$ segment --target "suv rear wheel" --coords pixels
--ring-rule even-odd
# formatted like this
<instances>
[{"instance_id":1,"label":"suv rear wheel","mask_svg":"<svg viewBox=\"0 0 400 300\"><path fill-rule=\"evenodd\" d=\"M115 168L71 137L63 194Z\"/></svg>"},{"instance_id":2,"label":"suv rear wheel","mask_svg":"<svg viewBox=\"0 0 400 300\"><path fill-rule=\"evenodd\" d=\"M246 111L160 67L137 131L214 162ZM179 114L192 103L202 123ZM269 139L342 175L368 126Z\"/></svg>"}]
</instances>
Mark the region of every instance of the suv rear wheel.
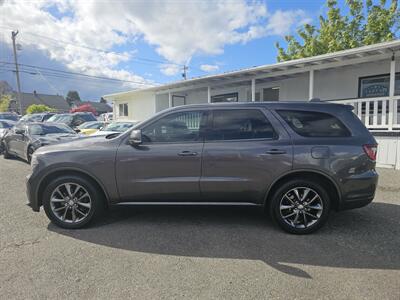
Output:
<instances>
[{"instance_id":1,"label":"suv rear wheel","mask_svg":"<svg viewBox=\"0 0 400 300\"><path fill-rule=\"evenodd\" d=\"M272 217L278 224L281 228L290 233L301 234L306 234L311 233L321 228L328 219L331 203L328 193L323 185L307 180L291 180L280 186L273 195L270 202L270 212Z\"/></svg>"},{"instance_id":2,"label":"suv rear wheel","mask_svg":"<svg viewBox=\"0 0 400 300\"><path fill-rule=\"evenodd\" d=\"M103 198L102 194L98 192L95 186L88 180L78 175L60 177L51 181L45 189L43 196L43 206L47 216L53 223L63 228L72 229L82 228L100 215L103 207Z\"/></svg>"}]
</instances>

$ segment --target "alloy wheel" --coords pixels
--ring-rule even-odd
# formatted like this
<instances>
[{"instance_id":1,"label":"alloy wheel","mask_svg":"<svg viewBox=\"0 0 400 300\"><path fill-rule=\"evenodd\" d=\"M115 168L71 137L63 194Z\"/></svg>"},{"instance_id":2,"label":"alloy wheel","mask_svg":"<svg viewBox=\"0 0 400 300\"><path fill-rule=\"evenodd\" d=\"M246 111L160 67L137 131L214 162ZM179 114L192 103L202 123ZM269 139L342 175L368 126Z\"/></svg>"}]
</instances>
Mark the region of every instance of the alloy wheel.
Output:
<instances>
[{"instance_id":1,"label":"alloy wheel","mask_svg":"<svg viewBox=\"0 0 400 300\"><path fill-rule=\"evenodd\" d=\"M323 202L320 195L314 190L310 188L306 187L295 187L285 193L283 197L281 198L279 206L280 214L285 223L289 225L294 228L307 228L313 225L318 222L321 217L324 208L323 206Z\"/></svg>"},{"instance_id":2,"label":"alloy wheel","mask_svg":"<svg viewBox=\"0 0 400 300\"><path fill-rule=\"evenodd\" d=\"M68 223L77 223L81 222L86 219L89 215L91 211L92 207L92 200L87 190L82 186L76 183L63 183L55 188L51 195L50 202L50 207L52 212L56 218L63 222Z\"/></svg>"}]
</instances>

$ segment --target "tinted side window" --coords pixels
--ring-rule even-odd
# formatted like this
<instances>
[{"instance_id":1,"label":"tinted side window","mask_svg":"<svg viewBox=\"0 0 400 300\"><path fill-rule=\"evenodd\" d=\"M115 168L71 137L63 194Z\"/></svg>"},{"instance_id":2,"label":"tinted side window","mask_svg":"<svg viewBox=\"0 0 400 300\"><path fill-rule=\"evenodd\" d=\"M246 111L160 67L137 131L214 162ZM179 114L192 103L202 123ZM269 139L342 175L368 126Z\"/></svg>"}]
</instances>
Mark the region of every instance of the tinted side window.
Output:
<instances>
[{"instance_id":1,"label":"tinted side window","mask_svg":"<svg viewBox=\"0 0 400 300\"><path fill-rule=\"evenodd\" d=\"M329 114L320 112L304 111L284 110L278 110L277 112L288 124L294 131L300 135L307 137L346 137L351 135L349 131L340 120L333 116Z\"/></svg>"},{"instance_id":2,"label":"tinted side window","mask_svg":"<svg viewBox=\"0 0 400 300\"><path fill-rule=\"evenodd\" d=\"M142 129L142 138L144 142L152 143L163 142L190 142L203 140L201 132L206 120L206 113L202 111L189 111L187 112L183 112L171 114L161 118L153 123Z\"/></svg>"},{"instance_id":3,"label":"tinted side window","mask_svg":"<svg viewBox=\"0 0 400 300\"><path fill-rule=\"evenodd\" d=\"M213 125L211 130L207 137L208 140L228 140L253 139L274 138L275 134L272 126L265 116L260 110L254 109L244 109L242 110L217 110L213 111Z\"/></svg>"},{"instance_id":4,"label":"tinted side window","mask_svg":"<svg viewBox=\"0 0 400 300\"><path fill-rule=\"evenodd\" d=\"M48 119L54 115L51 114L47 114L43 116L43 121L42 119L43 122L48 120Z\"/></svg>"},{"instance_id":5,"label":"tinted side window","mask_svg":"<svg viewBox=\"0 0 400 300\"><path fill-rule=\"evenodd\" d=\"M96 121L96 118L91 114L83 114L79 116L83 119L83 120L87 122L88 121Z\"/></svg>"},{"instance_id":6,"label":"tinted side window","mask_svg":"<svg viewBox=\"0 0 400 300\"><path fill-rule=\"evenodd\" d=\"M73 126L78 126L86 122L85 121L81 116L74 116L72 121L71 124Z\"/></svg>"}]
</instances>

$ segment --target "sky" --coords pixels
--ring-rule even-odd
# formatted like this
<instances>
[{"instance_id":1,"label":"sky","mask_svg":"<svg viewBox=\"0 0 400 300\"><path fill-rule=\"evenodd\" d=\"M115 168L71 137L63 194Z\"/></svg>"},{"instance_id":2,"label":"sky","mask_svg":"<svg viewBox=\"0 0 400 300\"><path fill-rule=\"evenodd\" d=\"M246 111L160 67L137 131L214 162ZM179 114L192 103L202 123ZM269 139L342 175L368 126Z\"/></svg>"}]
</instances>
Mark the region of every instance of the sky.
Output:
<instances>
[{"instance_id":1,"label":"sky","mask_svg":"<svg viewBox=\"0 0 400 300\"><path fill-rule=\"evenodd\" d=\"M284 35L295 34L298 27L305 23L318 23L318 15L326 11L325 0L268 0L264 1L248 0L113 0L45 0L25 1L0 0L0 80L5 80L16 90L11 34L11 30L17 30L18 61L21 65L21 91L65 95L70 90L77 90L83 100L99 100L102 95L181 80L184 65L188 65L187 78L231 71L249 67L275 63L277 54L275 42L285 45ZM339 5L344 6L343 0Z\"/></svg>"}]
</instances>

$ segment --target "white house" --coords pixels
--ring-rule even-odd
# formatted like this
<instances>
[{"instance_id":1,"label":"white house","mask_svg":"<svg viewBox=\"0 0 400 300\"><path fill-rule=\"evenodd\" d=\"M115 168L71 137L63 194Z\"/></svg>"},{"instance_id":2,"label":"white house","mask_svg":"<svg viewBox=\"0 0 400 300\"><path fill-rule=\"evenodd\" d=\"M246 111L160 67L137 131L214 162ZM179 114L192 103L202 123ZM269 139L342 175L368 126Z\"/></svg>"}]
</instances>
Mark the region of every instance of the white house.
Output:
<instances>
[{"instance_id":1,"label":"white house","mask_svg":"<svg viewBox=\"0 0 400 300\"><path fill-rule=\"evenodd\" d=\"M191 104L220 102L253 101L276 101L285 100L302 101L314 98L318 98L324 101L331 101L353 105L355 113L374 134L379 143L378 162L381 166L400 168L400 40L392 41L318 56L256 67L215 75L205 76L157 86L102 96L108 100L113 101L115 118L142 120L147 118L160 111L170 107Z\"/></svg>"}]
</instances>

